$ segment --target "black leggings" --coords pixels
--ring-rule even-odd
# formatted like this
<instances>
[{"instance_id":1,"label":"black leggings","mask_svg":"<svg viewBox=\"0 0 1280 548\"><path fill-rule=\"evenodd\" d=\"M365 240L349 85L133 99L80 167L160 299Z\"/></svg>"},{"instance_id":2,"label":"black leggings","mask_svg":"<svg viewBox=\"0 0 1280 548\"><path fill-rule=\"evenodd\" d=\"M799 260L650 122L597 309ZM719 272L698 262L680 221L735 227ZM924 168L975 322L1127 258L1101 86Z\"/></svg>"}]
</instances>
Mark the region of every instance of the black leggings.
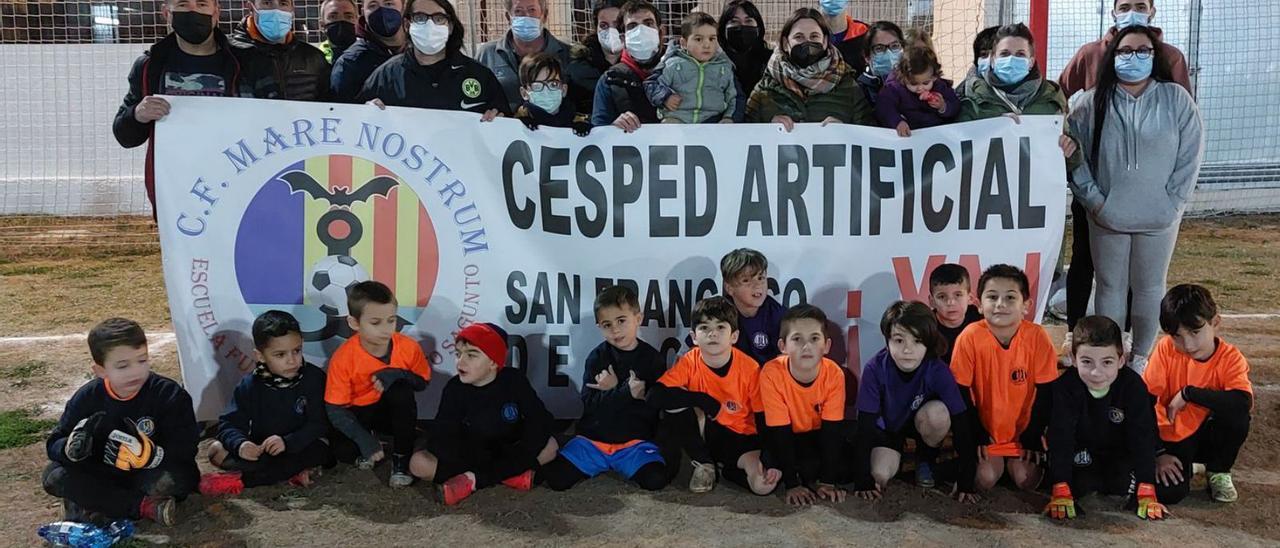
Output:
<instances>
[{"instance_id":1,"label":"black leggings","mask_svg":"<svg viewBox=\"0 0 1280 548\"><path fill-rule=\"evenodd\" d=\"M564 491L569 489L587 478L573 463L561 456L557 456L555 460L541 467L539 474L545 485L555 491ZM655 491L663 489L669 483L667 468L662 462L651 462L639 468L630 479L645 490Z\"/></svg>"},{"instance_id":2,"label":"black leggings","mask_svg":"<svg viewBox=\"0 0 1280 548\"><path fill-rule=\"evenodd\" d=\"M402 456L408 456L412 454L416 434L417 408L414 390L406 382L396 382L384 392L378 401L368 406L353 406L349 408L361 425L379 433L389 433L393 440L392 454ZM356 444L336 429L331 429L331 439L333 443L333 452L339 461L350 463L360 456L360 452Z\"/></svg>"},{"instance_id":3,"label":"black leggings","mask_svg":"<svg viewBox=\"0 0 1280 548\"><path fill-rule=\"evenodd\" d=\"M195 490L199 479L199 472L194 462L165 464L155 469L137 471L126 474L117 473L96 465L67 466L54 462L48 465L42 475L43 488L49 495L68 500L86 511L100 513L110 520L119 519L140 519L139 508L144 496L162 496L183 498Z\"/></svg>"},{"instance_id":4,"label":"black leggings","mask_svg":"<svg viewBox=\"0 0 1280 548\"><path fill-rule=\"evenodd\" d=\"M1176 504L1189 494L1194 462L1203 462L1208 473L1229 472L1234 464L1240 449L1247 438L1251 417L1246 412L1237 417L1216 413L1206 420L1194 434L1179 442L1163 442L1166 454L1171 454L1178 458L1181 463L1183 482L1170 486L1165 486L1157 482L1156 487L1158 500L1165 504Z\"/></svg>"},{"instance_id":5,"label":"black leggings","mask_svg":"<svg viewBox=\"0 0 1280 548\"><path fill-rule=\"evenodd\" d=\"M702 434L699 430L697 416L692 408L680 412L667 414L663 419L677 447L682 448L691 460L705 464L716 464L723 478L742 487L750 489L746 472L738 467L738 459L746 452L760 449L758 437L754 435L745 435L732 431L710 418L706 419Z\"/></svg>"},{"instance_id":6,"label":"black leggings","mask_svg":"<svg viewBox=\"0 0 1280 548\"><path fill-rule=\"evenodd\" d=\"M247 461L234 456L228 456L223 462L222 469L230 471L239 471L245 487L253 487L271 485L290 479L301 471L321 466L333 466L334 459L327 443L317 440L299 452L274 456L264 454L256 461Z\"/></svg>"},{"instance_id":7,"label":"black leggings","mask_svg":"<svg viewBox=\"0 0 1280 548\"><path fill-rule=\"evenodd\" d=\"M1089 226L1086 209L1078 200L1073 199L1071 204L1072 222L1072 256L1066 282L1067 324L1068 331L1073 330L1076 323L1086 315L1089 300L1091 296L1094 268L1089 239Z\"/></svg>"}]
</instances>

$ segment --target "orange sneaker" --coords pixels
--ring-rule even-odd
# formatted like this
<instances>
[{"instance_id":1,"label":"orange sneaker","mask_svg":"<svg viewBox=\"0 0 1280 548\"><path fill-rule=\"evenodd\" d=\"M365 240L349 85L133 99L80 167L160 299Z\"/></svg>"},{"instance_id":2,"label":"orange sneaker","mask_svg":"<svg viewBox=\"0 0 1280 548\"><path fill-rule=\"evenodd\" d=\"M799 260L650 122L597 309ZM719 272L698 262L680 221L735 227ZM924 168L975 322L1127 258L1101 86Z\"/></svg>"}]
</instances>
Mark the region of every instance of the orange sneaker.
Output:
<instances>
[{"instance_id":1,"label":"orange sneaker","mask_svg":"<svg viewBox=\"0 0 1280 548\"><path fill-rule=\"evenodd\" d=\"M528 491L532 489L533 485L533 477L534 473L531 469L526 471L518 475L502 480L502 484L518 491Z\"/></svg>"},{"instance_id":2,"label":"orange sneaker","mask_svg":"<svg viewBox=\"0 0 1280 548\"><path fill-rule=\"evenodd\" d=\"M475 482L464 473L451 478L442 484L437 486L437 490L446 506L452 506L456 505L475 492Z\"/></svg>"},{"instance_id":3,"label":"orange sneaker","mask_svg":"<svg viewBox=\"0 0 1280 548\"><path fill-rule=\"evenodd\" d=\"M296 487L307 487L313 484L317 478L321 477L321 468L317 468L305 469L294 475L288 481L288 485Z\"/></svg>"},{"instance_id":4,"label":"orange sneaker","mask_svg":"<svg viewBox=\"0 0 1280 548\"><path fill-rule=\"evenodd\" d=\"M214 472L202 475L199 484L198 489L201 494L207 496L230 496L242 494L244 487L240 472Z\"/></svg>"}]
</instances>

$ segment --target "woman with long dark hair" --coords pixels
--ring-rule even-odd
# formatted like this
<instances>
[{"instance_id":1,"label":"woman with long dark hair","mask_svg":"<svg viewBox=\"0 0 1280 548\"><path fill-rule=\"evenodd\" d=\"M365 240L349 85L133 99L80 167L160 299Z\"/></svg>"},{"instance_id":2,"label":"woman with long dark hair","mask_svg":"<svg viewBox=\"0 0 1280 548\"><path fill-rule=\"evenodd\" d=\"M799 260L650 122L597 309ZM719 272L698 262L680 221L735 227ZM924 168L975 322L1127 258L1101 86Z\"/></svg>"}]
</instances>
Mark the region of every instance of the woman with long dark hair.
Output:
<instances>
[{"instance_id":1,"label":"woman with long dark hair","mask_svg":"<svg viewBox=\"0 0 1280 548\"><path fill-rule=\"evenodd\" d=\"M872 110L856 81L856 73L842 58L839 52L830 42L831 32L820 12L811 8L800 8L783 25L776 50L769 60L761 79L749 97L746 113L746 122L781 124L786 131L791 131L795 123L816 122L874 125Z\"/></svg>"},{"instance_id":2,"label":"woman with long dark hair","mask_svg":"<svg viewBox=\"0 0 1280 548\"><path fill-rule=\"evenodd\" d=\"M730 0L725 5L718 22L718 42L732 62L740 84L744 90L752 90L759 81L772 52L765 40L766 28L760 11L751 0Z\"/></svg>"},{"instance_id":3,"label":"woman with long dark hair","mask_svg":"<svg viewBox=\"0 0 1280 548\"><path fill-rule=\"evenodd\" d=\"M1068 122L1070 131L1080 143L1086 161L1073 171L1072 191L1088 212L1090 246L1097 279L1096 311L1123 325L1126 317L1126 295L1132 290L1130 316L1133 332L1131 365L1141 373L1155 341L1161 299L1165 290L1166 276L1184 210L1197 181L1204 145L1202 122L1195 101L1183 87L1173 81L1157 33L1148 27L1132 26L1117 32L1100 66L1097 87L1074 98Z\"/></svg>"}]
</instances>

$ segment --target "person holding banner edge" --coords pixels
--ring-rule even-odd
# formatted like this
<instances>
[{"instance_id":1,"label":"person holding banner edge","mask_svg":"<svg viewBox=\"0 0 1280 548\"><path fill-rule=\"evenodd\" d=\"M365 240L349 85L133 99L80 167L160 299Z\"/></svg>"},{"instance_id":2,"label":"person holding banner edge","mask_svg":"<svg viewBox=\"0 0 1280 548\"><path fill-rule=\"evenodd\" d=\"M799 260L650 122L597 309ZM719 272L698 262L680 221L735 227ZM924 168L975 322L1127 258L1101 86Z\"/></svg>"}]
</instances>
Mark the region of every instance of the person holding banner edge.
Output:
<instances>
[{"instance_id":1,"label":"person holding banner edge","mask_svg":"<svg viewBox=\"0 0 1280 548\"><path fill-rule=\"evenodd\" d=\"M144 173L145 192L156 220L153 123L169 114L170 104L165 99L154 95L238 96L241 67L226 36L215 24L219 17L219 2L215 0L165 0L160 11L172 28L172 32L155 44L134 62L128 76L129 88L114 118L112 129L117 142L125 148L133 148L147 143Z\"/></svg>"},{"instance_id":2,"label":"person holding banner edge","mask_svg":"<svg viewBox=\"0 0 1280 548\"><path fill-rule=\"evenodd\" d=\"M811 8L801 8L795 12L782 27L777 48L770 60L760 81L748 98L746 122L781 124L789 133L797 123L843 123L874 125L873 113L856 81L856 73L842 58L838 50L829 43L831 32L820 12Z\"/></svg>"},{"instance_id":3,"label":"person holding banner edge","mask_svg":"<svg viewBox=\"0 0 1280 548\"><path fill-rule=\"evenodd\" d=\"M1058 84L1043 77L1034 56L1034 36L1022 22L1003 26L996 32L994 45L991 52L990 70L979 80L975 81L963 99L957 121L961 122L1007 116L1018 122L1020 115L1065 115L1067 108L1066 100ZM1078 146L1072 137L1064 133L1058 141L1068 162L1068 170L1079 164Z\"/></svg>"},{"instance_id":4,"label":"person holding banner edge","mask_svg":"<svg viewBox=\"0 0 1280 548\"><path fill-rule=\"evenodd\" d=\"M1187 90L1173 81L1156 32L1144 26L1130 26L1118 32L1101 65L1097 88L1076 96L1068 123L1071 133L1081 140L1086 161L1072 172L1072 192L1088 213L1089 238L1097 282L1096 311L1123 325L1127 314L1132 320L1133 340L1130 364L1142 373L1157 335L1159 306L1182 215L1195 186L1204 149L1204 133L1197 105ZM1133 295L1131 307L1126 303L1129 290Z\"/></svg>"},{"instance_id":5,"label":"person holding banner edge","mask_svg":"<svg viewBox=\"0 0 1280 548\"><path fill-rule=\"evenodd\" d=\"M410 0L406 5L405 24L413 45L411 49L395 56L373 72L357 99L379 107L396 106L473 112L482 114L482 121L491 121L499 115L510 115L510 106L500 83L489 69L461 53L465 29L449 0Z\"/></svg>"}]
</instances>

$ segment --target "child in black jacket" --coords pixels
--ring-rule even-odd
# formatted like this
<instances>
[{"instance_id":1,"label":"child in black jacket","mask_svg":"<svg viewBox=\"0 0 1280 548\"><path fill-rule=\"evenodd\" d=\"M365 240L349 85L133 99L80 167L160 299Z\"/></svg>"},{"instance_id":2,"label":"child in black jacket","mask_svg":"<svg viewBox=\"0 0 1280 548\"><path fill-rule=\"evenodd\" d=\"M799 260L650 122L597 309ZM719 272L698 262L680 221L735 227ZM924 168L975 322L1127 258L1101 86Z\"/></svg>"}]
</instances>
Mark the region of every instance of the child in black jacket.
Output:
<instances>
[{"instance_id":1,"label":"child in black jacket","mask_svg":"<svg viewBox=\"0 0 1280 548\"><path fill-rule=\"evenodd\" d=\"M416 452L410 461L410 471L417 477L433 481L440 499L448 506L457 505L477 489L489 487L499 483L520 491L532 490L535 470L555 458L558 446L553 437L553 418L530 384L522 371L505 368L508 350L505 331L491 323L470 324L456 335L457 374L444 388L427 449Z\"/></svg>"},{"instance_id":2,"label":"child in black jacket","mask_svg":"<svg viewBox=\"0 0 1280 548\"><path fill-rule=\"evenodd\" d=\"M210 463L227 471L206 474L200 480L200 492L207 496L239 494L245 487L269 485L288 480L291 485L308 486L321 465L333 465L328 443L321 437L329 430L324 401L326 378L324 371L304 361L302 354L303 341L297 320L286 312L271 310L260 315L252 325L257 368L239 383L220 421L216 438L209 451Z\"/></svg>"},{"instance_id":3,"label":"child in black jacket","mask_svg":"<svg viewBox=\"0 0 1280 548\"><path fill-rule=\"evenodd\" d=\"M1063 374L1051 385L1052 411L1048 431L1049 473L1052 481L1052 499L1045 511L1052 519L1073 519L1079 511L1075 498L1094 492L1111 495L1127 495L1129 508L1145 519L1162 519L1167 511L1156 499L1155 482L1157 431L1152 399L1141 376L1131 368L1125 367L1120 327L1106 316L1090 316L1079 321L1072 334L1072 354L1074 369Z\"/></svg>"}]
</instances>

